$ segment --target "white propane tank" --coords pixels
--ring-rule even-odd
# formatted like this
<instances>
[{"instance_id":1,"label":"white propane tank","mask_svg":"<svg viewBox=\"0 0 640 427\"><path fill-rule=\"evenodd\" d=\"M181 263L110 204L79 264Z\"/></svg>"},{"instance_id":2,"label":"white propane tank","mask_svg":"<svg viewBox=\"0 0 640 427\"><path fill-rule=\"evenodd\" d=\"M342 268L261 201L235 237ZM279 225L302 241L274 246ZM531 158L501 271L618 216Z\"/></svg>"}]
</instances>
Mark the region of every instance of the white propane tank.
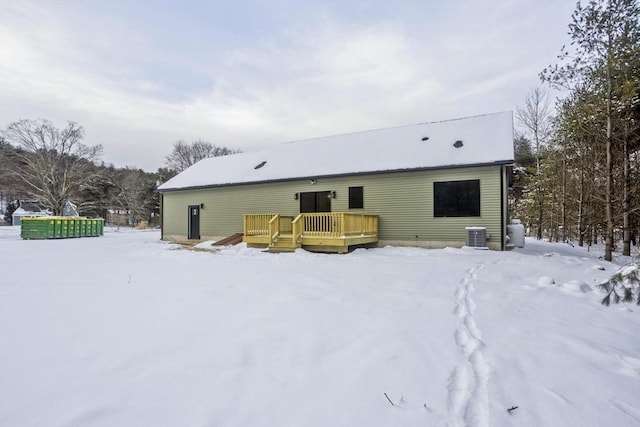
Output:
<instances>
[{"instance_id":1,"label":"white propane tank","mask_svg":"<svg viewBox=\"0 0 640 427\"><path fill-rule=\"evenodd\" d=\"M516 247L523 248L525 245L525 229L523 224L521 224L520 220L515 219L510 222L507 226L507 233L509 237L509 244L510 244Z\"/></svg>"}]
</instances>

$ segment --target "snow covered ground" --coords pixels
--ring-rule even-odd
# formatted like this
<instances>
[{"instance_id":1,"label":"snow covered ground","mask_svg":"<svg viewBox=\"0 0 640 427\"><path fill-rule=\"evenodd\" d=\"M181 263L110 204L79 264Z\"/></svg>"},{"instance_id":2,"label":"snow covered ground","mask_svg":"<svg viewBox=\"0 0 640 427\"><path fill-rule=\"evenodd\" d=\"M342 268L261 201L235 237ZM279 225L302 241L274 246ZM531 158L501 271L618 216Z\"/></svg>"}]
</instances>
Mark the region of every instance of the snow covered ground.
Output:
<instances>
[{"instance_id":1,"label":"snow covered ground","mask_svg":"<svg viewBox=\"0 0 640 427\"><path fill-rule=\"evenodd\" d=\"M0 227L0 425L5 426L451 426L635 426L640 424L640 308L633 304L604 307L594 286L615 272L617 267L580 248L527 240L527 248L502 253L469 249L429 250L393 247L357 251L344 255L314 254L303 251L289 254L269 254L240 245L215 251L187 250L159 240L159 231L107 230L104 237L61 240L20 241L18 227Z\"/></svg>"}]
</instances>

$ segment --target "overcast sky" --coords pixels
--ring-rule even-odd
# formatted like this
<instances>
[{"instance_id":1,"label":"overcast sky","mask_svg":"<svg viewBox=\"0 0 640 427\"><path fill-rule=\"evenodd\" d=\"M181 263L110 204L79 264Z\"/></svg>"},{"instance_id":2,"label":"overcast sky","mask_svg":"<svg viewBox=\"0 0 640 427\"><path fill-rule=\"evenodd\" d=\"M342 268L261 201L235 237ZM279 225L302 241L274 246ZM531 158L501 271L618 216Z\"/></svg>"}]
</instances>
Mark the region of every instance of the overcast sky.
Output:
<instances>
[{"instance_id":1,"label":"overcast sky","mask_svg":"<svg viewBox=\"0 0 640 427\"><path fill-rule=\"evenodd\" d=\"M568 44L568 24L576 3L572 0L502 1L54 1L0 0L0 129L21 118L45 118L62 128L68 120L80 123L86 129L85 143L104 145L104 161L120 167L133 165L151 172L162 166L176 139L201 140L249 152L288 141L516 109L532 88L541 85L537 74L548 64L556 63L562 44Z\"/></svg>"}]
</instances>

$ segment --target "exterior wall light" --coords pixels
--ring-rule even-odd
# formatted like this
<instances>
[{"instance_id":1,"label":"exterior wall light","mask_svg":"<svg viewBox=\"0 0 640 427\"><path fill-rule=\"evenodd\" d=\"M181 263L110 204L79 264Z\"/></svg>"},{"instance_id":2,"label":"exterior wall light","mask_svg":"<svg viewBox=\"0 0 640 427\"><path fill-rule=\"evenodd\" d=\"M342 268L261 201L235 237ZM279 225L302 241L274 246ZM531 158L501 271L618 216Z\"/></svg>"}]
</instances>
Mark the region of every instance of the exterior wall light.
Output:
<instances>
[{"instance_id":1,"label":"exterior wall light","mask_svg":"<svg viewBox=\"0 0 640 427\"><path fill-rule=\"evenodd\" d=\"M334 198L335 199L337 194L336 191L332 191L331 194L331 198Z\"/></svg>"},{"instance_id":2,"label":"exterior wall light","mask_svg":"<svg viewBox=\"0 0 640 427\"><path fill-rule=\"evenodd\" d=\"M294 193L294 200L298 200L299 196L299 193Z\"/></svg>"},{"instance_id":3,"label":"exterior wall light","mask_svg":"<svg viewBox=\"0 0 640 427\"><path fill-rule=\"evenodd\" d=\"M312 180L311 178L310 183L313 185L317 183L317 180L313 179Z\"/></svg>"},{"instance_id":4,"label":"exterior wall light","mask_svg":"<svg viewBox=\"0 0 640 427\"><path fill-rule=\"evenodd\" d=\"M201 209L204 209L205 206L204 203L201 203L200 206Z\"/></svg>"}]
</instances>

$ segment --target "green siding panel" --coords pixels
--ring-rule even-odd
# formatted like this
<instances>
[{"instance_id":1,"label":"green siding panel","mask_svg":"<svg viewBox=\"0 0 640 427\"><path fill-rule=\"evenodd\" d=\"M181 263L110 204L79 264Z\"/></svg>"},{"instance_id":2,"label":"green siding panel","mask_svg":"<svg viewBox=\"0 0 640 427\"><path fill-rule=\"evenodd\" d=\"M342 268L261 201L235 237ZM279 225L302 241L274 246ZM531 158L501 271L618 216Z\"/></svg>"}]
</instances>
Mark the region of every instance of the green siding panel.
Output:
<instances>
[{"instance_id":1,"label":"green siding panel","mask_svg":"<svg viewBox=\"0 0 640 427\"><path fill-rule=\"evenodd\" d=\"M507 202L501 201L501 166L361 175L330 178L319 178L314 185L308 180L295 180L283 182L241 185L204 189L163 192L163 235L168 238L187 235L188 205L203 204L200 227L202 238L226 236L243 230L243 214L256 213L277 213L296 216L299 212L299 201L294 198L295 193L314 191L336 191L336 198L331 200L333 212L343 211L362 212L379 215L380 240L423 241L466 241L466 226L484 226L490 235L490 242L499 242L503 235L502 226L501 207ZM481 216L466 218L433 218L433 182L441 181L466 180L480 178L481 200ZM364 209L348 209L348 190L349 186L364 186Z\"/></svg>"}]
</instances>

